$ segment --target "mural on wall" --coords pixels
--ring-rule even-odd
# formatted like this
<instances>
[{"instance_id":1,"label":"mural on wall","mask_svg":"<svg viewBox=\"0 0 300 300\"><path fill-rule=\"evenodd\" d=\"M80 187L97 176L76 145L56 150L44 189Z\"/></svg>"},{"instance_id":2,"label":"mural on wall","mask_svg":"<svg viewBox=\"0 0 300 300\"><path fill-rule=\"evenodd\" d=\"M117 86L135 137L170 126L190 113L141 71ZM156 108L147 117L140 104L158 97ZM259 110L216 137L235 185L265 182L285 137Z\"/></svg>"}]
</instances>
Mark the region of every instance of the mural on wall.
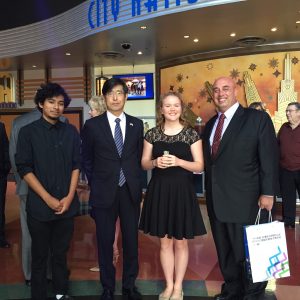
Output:
<instances>
[{"instance_id":1,"label":"mural on wall","mask_svg":"<svg viewBox=\"0 0 300 300\"><path fill-rule=\"evenodd\" d=\"M9 73L4 72L0 72L0 103L6 103L13 102L13 96L12 98L13 90L13 78L11 74Z\"/></svg>"},{"instance_id":2,"label":"mural on wall","mask_svg":"<svg viewBox=\"0 0 300 300\"><path fill-rule=\"evenodd\" d=\"M206 123L215 113L215 107L212 100L212 85L215 79L221 76L229 76L236 82L238 91L238 100L240 104L246 107L253 102L262 102L273 120L276 130L286 121L285 110L288 102L297 101L297 91L300 91L300 51L249 55L195 62L161 69L161 93L172 91L176 91L182 93L185 102L195 115L198 116Z\"/></svg>"}]
</instances>

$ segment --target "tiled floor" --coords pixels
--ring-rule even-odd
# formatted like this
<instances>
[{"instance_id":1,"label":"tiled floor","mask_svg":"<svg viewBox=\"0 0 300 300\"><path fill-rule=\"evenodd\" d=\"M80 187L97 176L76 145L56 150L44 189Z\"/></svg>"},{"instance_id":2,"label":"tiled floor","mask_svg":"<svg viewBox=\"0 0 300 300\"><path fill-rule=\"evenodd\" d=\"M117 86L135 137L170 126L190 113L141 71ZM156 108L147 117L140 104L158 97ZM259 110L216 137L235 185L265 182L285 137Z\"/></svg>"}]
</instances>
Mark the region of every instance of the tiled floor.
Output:
<instances>
[{"instance_id":1,"label":"tiled floor","mask_svg":"<svg viewBox=\"0 0 300 300\"><path fill-rule=\"evenodd\" d=\"M93 221L87 216L76 217L75 232L69 255L69 265L71 272L70 293L77 296L92 295L100 295L101 289L98 280L99 274L88 270L96 264L96 242ZM0 300L9 299L24 299L29 298L29 289L25 286L21 269L20 246L20 224L18 215L19 203L18 199L14 194L14 183L9 183L7 198L7 207L6 211L7 223L6 230L7 238L12 245L11 249L0 249ZM219 292L222 279L218 266L216 254L211 234L205 206L201 204L201 210L204 217L208 234L189 242L190 254L189 263L185 278L184 292L188 296L211 296ZM159 260L159 242L156 238L140 234L139 240L140 270L137 284L144 295L156 295L163 289L163 276ZM300 227L298 223L295 230L290 229L286 230L290 265L292 275L288 278L270 281L268 285L268 290L273 291L279 300L295 300L300 299ZM121 275L122 257L117 265L117 278L120 279ZM120 285L118 281L117 294L120 294Z\"/></svg>"}]
</instances>

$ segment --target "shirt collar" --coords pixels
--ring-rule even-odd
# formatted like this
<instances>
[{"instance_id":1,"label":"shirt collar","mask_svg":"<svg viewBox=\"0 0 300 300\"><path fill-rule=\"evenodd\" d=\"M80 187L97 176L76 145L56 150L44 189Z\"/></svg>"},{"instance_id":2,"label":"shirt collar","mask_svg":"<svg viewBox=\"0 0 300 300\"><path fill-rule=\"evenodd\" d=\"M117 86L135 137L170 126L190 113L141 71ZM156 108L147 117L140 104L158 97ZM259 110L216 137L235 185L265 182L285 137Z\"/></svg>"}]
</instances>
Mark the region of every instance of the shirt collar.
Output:
<instances>
[{"instance_id":1,"label":"shirt collar","mask_svg":"<svg viewBox=\"0 0 300 300\"><path fill-rule=\"evenodd\" d=\"M49 122L42 117L40 119L41 124L46 128L49 129L53 128L57 128L57 129L61 127L63 123L59 120L54 124L49 123Z\"/></svg>"},{"instance_id":2,"label":"shirt collar","mask_svg":"<svg viewBox=\"0 0 300 300\"><path fill-rule=\"evenodd\" d=\"M110 123L114 123L116 119L117 118L118 118L122 121L121 122L125 119L125 114L123 111L120 115L120 116L117 117L111 113L112 112L107 111L107 114L108 120Z\"/></svg>"},{"instance_id":3,"label":"shirt collar","mask_svg":"<svg viewBox=\"0 0 300 300\"><path fill-rule=\"evenodd\" d=\"M289 128L292 130L294 130L300 128L300 124L299 124L293 129L290 123L288 122L287 122L283 125L287 125L285 126Z\"/></svg>"},{"instance_id":4,"label":"shirt collar","mask_svg":"<svg viewBox=\"0 0 300 300\"><path fill-rule=\"evenodd\" d=\"M239 106L239 103L237 102L234 104L228 109L224 112L224 114L227 120L231 120L232 118ZM218 119L220 116L221 112L218 112Z\"/></svg>"}]
</instances>

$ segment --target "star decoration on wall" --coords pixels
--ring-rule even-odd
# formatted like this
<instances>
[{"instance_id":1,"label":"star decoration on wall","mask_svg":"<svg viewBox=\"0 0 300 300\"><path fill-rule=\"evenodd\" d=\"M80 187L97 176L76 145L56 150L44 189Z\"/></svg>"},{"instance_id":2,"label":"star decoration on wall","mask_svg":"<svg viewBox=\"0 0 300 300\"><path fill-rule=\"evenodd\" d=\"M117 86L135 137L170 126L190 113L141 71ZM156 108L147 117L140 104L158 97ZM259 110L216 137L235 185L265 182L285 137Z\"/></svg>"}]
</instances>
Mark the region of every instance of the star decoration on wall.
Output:
<instances>
[{"instance_id":1,"label":"star decoration on wall","mask_svg":"<svg viewBox=\"0 0 300 300\"><path fill-rule=\"evenodd\" d=\"M212 70L213 68L213 64L212 63L208 63L206 66L206 67L208 70Z\"/></svg>"},{"instance_id":2,"label":"star decoration on wall","mask_svg":"<svg viewBox=\"0 0 300 300\"><path fill-rule=\"evenodd\" d=\"M182 94L184 92L184 88L181 86L180 86L177 91L178 93Z\"/></svg>"},{"instance_id":3,"label":"star decoration on wall","mask_svg":"<svg viewBox=\"0 0 300 300\"><path fill-rule=\"evenodd\" d=\"M280 73L277 69L273 74L276 78L281 74L281 71Z\"/></svg>"},{"instance_id":4,"label":"star decoration on wall","mask_svg":"<svg viewBox=\"0 0 300 300\"><path fill-rule=\"evenodd\" d=\"M191 109L193 107L193 103L191 102L189 102L187 106L189 106L187 107Z\"/></svg>"},{"instance_id":5,"label":"star decoration on wall","mask_svg":"<svg viewBox=\"0 0 300 300\"><path fill-rule=\"evenodd\" d=\"M244 81L239 79L237 82L238 85L241 86L243 86L241 85L245 82Z\"/></svg>"},{"instance_id":6,"label":"star decoration on wall","mask_svg":"<svg viewBox=\"0 0 300 300\"><path fill-rule=\"evenodd\" d=\"M170 91L174 91L174 85L170 85L169 89Z\"/></svg>"},{"instance_id":7,"label":"star decoration on wall","mask_svg":"<svg viewBox=\"0 0 300 300\"><path fill-rule=\"evenodd\" d=\"M199 96L203 98L207 96L207 92L205 88L204 88L200 90L199 95Z\"/></svg>"},{"instance_id":8,"label":"star decoration on wall","mask_svg":"<svg viewBox=\"0 0 300 300\"><path fill-rule=\"evenodd\" d=\"M263 73L260 73L260 76L263 76Z\"/></svg>"},{"instance_id":9,"label":"star decoration on wall","mask_svg":"<svg viewBox=\"0 0 300 300\"><path fill-rule=\"evenodd\" d=\"M177 82L181 82L183 79L183 74L179 73L180 74L177 74L176 78Z\"/></svg>"},{"instance_id":10,"label":"star decoration on wall","mask_svg":"<svg viewBox=\"0 0 300 300\"><path fill-rule=\"evenodd\" d=\"M208 97L207 100L208 103L210 103L214 100L210 97Z\"/></svg>"},{"instance_id":11,"label":"star decoration on wall","mask_svg":"<svg viewBox=\"0 0 300 300\"><path fill-rule=\"evenodd\" d=\"M190 78L188 77L190 76L186 76L186 79Z\"/></svg>"},{"instance_id":12,"label":"star decoration on wall","mask_svg":"<svg viewBox=\"0 0 300 300\"><path fill-rule=\"evenodd\" d=\"M232 69L234 70L230 71L230 77L233 79L237 79L239 77L240 71L239 73L238 69Z\"/></svg>"},{"instance_id":13,"label":"star decoration on wall","mask_svg":"<svg viewBox=\"0 0 300 300\"><path fill-rule=\"evenodd\" d=\"M277 68L279 64L278 59L273 58L271 59L270 59L268 64L270 68L274 68L273 69Z\"/></svg>"},{"instance_id":14,"label":"star decoration on wall","mask_svg":"<svg viewBox=\"0 0 300 300\"><path fill-rule=\"evenodd\" d=\"M256 69L257 65L253 63L251 63L248 69L251 69L249 70L254 71Z\"/></svg>"},{"instance_id":15,"label":"star decoration on wall","mask_svg":"<svg viewBox=\"0 0 300 300\"><path fill-rule=\"evenodd\" d=\"M293 57L291 61L294 65L298 64L299 60L297 57Z\"/></svg>"}]
</instances>

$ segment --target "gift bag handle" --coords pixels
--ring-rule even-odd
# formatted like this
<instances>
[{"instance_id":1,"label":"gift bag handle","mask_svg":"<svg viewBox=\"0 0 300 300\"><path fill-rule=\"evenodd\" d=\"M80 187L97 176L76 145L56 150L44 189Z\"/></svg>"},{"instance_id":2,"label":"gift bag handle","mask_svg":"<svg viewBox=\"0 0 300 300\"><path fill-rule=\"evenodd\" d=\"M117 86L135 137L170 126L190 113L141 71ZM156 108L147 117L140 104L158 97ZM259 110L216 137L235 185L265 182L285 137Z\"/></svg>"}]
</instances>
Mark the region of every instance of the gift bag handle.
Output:
<instances>
[{"instance_id":1,"label":"gift bag handle","mask_svg":"<svg viewBox=\"0 0 300 300\"><path fill-rule=\"evenodd\" d=\"M260 223L261 211L262 210L260 207L255 221L255 225L261 224ZM271 223L272 221L272 216L271 211L269 211L268 222Z\"/></svg>"}]
</instances>

